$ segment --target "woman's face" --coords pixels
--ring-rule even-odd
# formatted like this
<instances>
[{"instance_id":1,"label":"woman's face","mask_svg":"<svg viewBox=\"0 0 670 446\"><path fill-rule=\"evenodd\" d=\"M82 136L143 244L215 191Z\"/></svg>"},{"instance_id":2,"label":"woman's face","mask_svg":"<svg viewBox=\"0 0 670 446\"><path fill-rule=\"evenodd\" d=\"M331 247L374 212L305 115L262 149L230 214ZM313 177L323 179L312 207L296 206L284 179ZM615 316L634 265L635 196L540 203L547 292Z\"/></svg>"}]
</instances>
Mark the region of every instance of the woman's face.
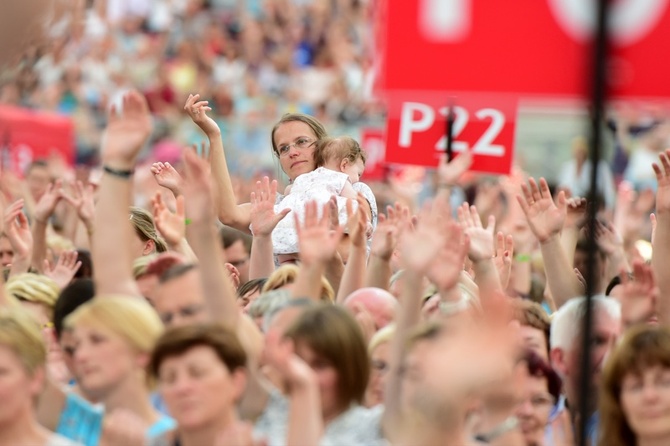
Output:
<instances>
[{"instance_id":1,"label":"woman's face","mask_svg":"<svg viewBox=\"0 0 670 446\"><path fill-rule=\"evenodd\" d=\"M644 370L641 375L630 373L625 376L622 382L620 399L623 412L629 425L638 438L653 437L670 435L670 368L659 366L653 366Z\"/></svg>"},{"instance_id":2,"label":"woman's face","mask_svg":"<svg viewBox=\"0 0 670 446\"><path fill-rule=\"evenodd\" d=\"M383 342L376 347L372 352L371 357L371 370L370 379L366 393L366 406L371 407L379 404L383 404L384 400L384 392L389 365L390 355L390 349L389 342Z\"/></svg>"},{"instance_id":3,"label":"woman's face","mask_svg":"<svg viewBox=\"0 0 670 446\"><path fill-rule=\"evenodd\" d=\"M97 400L103 399L118 385L141 367L139 355L123 338L105 327L96 327L86 324L79 324L73 329L74 347L74 363L75 373L78 377L82 387L86 389Z\"/></svg>"},{"instance_id":4,"label":"woman's face","mask_svg":"<svg viewBox=\"0 0 670 446\"><path fill-rule=\"evenodd\" d=\"M234 410L236 402L244 391L246 379L243 369L239 369L231 373L212 348L207 346L197 346L188 350L182 355L166 358L161 365L159 371L159 388L171 415L178 423L181 429L188 430L209 425L223 417L229 417Z\"/></svg>"},{"instance_id":5,"label":"woman's face","mask_svg":"<svg viewBox=\"0 0 670 446\"><path fill-rule=\"evenodd\" d=\"M310 141L316 142L317 138L311 128L305 123L298 121L290 121L280 125L275 132L274 137L274 141L275 145L278 149L283 146L291 145L287 152L279 157L279 159L282 169L292 182L301 174L313 171L315 168L314 155L315 143L303 149L298 148L294 143L302 139L306 139Z\"/></svg>"},{"instance_id":6,"label":"woman's face","mask_svg":"<svg viewBox=\"0 0 670 446\"><path fill-rule=\"evenodd\" d=\"M0 431L7 425L17 420L28 411L32 410L34 398L39 394L43 383L43 373L37 373L32 376L28 374L20 359L14 351L5 345L0 345L0 402Z\"/></svg>"},{"instance_id":7,"label":"woman's face","mask_svg":"<svg viewBox=\"0 0 670 446\"><path fill-rule=\"evenodd\" d=\"M296 342L295 349L296 353L316 374L320 392L323 416L328 418L338 416L340 409L338 397L338 375L333 363L316 352L304 342Z\"/></svg>"},{"instance_id":8,"label":"woman's face","mask_svg":"<svg viewBox=\"0 0 670 446\"><path fill-rule=\"evenodd\" d=\"M521 401L518 405L515 412L520 424L520 428L527 444L537 444L542 440L544 433L552 408L555 404L553 396L548 391L548 382L546 377L531 376L528 372L527 367L523 366L523 381L521 391Z\"/></svg>"}]
</instances>

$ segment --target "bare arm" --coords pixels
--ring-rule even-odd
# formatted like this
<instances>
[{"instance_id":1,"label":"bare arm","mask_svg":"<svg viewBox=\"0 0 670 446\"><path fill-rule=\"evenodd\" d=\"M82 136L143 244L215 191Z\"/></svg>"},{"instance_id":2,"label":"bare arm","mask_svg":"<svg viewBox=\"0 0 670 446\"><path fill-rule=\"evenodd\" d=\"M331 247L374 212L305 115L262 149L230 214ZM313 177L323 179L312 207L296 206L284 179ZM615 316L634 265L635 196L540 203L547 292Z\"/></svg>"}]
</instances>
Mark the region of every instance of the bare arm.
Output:
<instances>
[{"instance_id":1,"label":"bare arm","mask_svg":"<svg viewBox=\"0 0 670 446\"><path fill-rule=\"evenodd\" d=\"M4 220L5 233L14 252L10 272L10 276L28 272L31 263L33 244L33 239L27 218L22 212L24 201L21 199L12 204L5 209Z\"/></svg>"},{"instance_id":2,"label":"bare arm","mask_svg":"<svg viewBox=\"0 0 670 446\"><path fill-rule=\"evenodd\" d=\"M659 312L659 322L666 326L670 325L670 275L666 273L667 267L670 263L670 150L666 150L659 155L659 163L653 165L658 184L656 199L656 229L652 238L653 253L652 258L652 264L659 290L658 308Z\"/></svg>"},{"instance_id":3,"label":"bare arm","mask_svg":"<svg viewBox=\"0 0 670 446\"><path fill-rule=\"evenodd\" d=\"M249 204L238 205L233 191L233 187L226 160L219 127L214 120L207 116L206 112L211 110L206 101L199 101L200 95L189 95L184 108L191 118L206 134L210 142L210 154L212 170L212 175L216 189L218 216L222 223L249 234L250 216L250 208Z\"/></svg>"},{"instance_id":4,"label":"bare arm","mask_svg":"<svg viewBox=\"0 0 670 446\"><path fill-rule=\"evenodd\" d=\"M215 227L213 223L215 219L209 171L209 167L206 162L197 156L193 150L187 149L184 153L184 160L187 175L184 186L184 191L186 214L192 221L187 230L195 253L198 258L206 301L212 318L234 330L238 328L239 313L235 299L235 291L227 273L218 248L217 235Z\"/></svg>"},{"instance_id":5,"label":"bare arm","mask_svg":"<svg viewBox=\"0 0 670 446\"><path fill-rule=\"evenodd\" d=\"M301 262L293 291L293 297L307 297L319 301L321 293L321 278L326 270L326 266L336 254L337 245L342 235L343 229L339 226L334 230L330 230L330 214L331 210L329 204L324 205L321 219L318 215L318 206L316 202L310 201L305 204L305 219L302 225L297 216L294 216L298 235L300 258Z\"/></svg>"},{"instance_id":6,"label":"bare arm","mask_svg":"<svg viewBox=\"0 0 670 446\"><path fill-rule=\"evenodd\" d=\"M50 184L45 192L35 206L34 213L34 219L32 227L33 243L33 248L31 266L38 271L42 272L44 261L47 257L47 236L48 222L62 196L62 182L59 180L54 183Z\"/></svg>"},{"instance_id":7,"label":"bare arm","mask_svg":"<svg viewBox=\"0 0 670 446\"><path fill-rule=\"evenodd\" d=\"M473 267L475 274L475 281L480 290L480 296L484 295L489 296L493 293L502 292L503 290L496 266L494 262L494 237L495 219L493 216L489 217L488 226L484 229L479 215L475 206L468 207L467 202L457 209L460 223L470 240L468 256L473 263Z\"/></svg>"},{"instance_id":8,"label":"bare arm","mask_svg":"<svg viewBox=\"0 0 670 446\"><path fill-rule=\"evenodd\" d=\"M390 286L390 281L392 274L391 260L396 248L398 240L398 234L403 226L409 224L409 208L396 201L395 206L387 206L387 215L379 214L377 228L373 235L366 282L366 286L375 287L388 290Z\"/></svg>"},{"instance_id":9,"label":"bare arm","mask_svg":"<svg viewBox=\"0 0 670 446\"><path fill-rule=\"evenodd\" d=\"M352 205L350 201L347 202L347 211L349 215L347 226L350 232L350 237L351 245L348 259L336 298L336 303L343 303L347 296L364 286L366 271L367 251L365 233L367 222L367 217L363 206L368 203L363 196L357 196L358 207L355 212L352 209Z\"/></svg>"},{"instance_id":10,"label":"bare arm","mask_svg":"<svg viewBox=\"0 0 670 446\"><path fill-rule=\"evenodd\" d=\"M105 171L100 182L98 204L96 211L93 238L92 256L94 267L94 278L98 295L113 294L120 294L132 296L141 296L132 274L132 265L133 257L130 249L132 237L132 227L128 220L128 210L131 205L132 185L132 176L119 172L130 172L134 169L137 155L152 131L151 117L144 97L135 90L124 95L122 111L112 108L102 142L102 160Z\"/></svg>"}]
</instances>

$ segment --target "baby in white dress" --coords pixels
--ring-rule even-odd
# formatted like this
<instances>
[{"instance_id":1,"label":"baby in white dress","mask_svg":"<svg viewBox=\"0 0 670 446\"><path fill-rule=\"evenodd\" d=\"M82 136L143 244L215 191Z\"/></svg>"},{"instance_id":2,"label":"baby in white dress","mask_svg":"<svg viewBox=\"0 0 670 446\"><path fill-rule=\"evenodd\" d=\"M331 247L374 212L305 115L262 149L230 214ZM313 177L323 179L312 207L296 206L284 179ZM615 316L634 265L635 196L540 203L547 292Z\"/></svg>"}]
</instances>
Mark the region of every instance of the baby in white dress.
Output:
<instances>
[{"instance_id":1,"label":"baby in white dress","mask_svg":"<svg viewBox=\"0 0 670 446\"><path fill-rule=\"evenodd\" d=\"M286 189L284 198L274 207L276 213L288 208L299 217L300 221L304 221L304 208L307 201L315 200L320 208L329 201L332 196L336 196L338 212L339 225L345 225L347 220L346 205L347 199L353 199L354 209L357 207L356 198L359 189L366 197L370 205L370 215L376 214L376 205L370 202L372 194L367 194L363 191L369 187L361 188L360 178L364 171L366 156L356 141L349 137L339 137L337 138L325 138L319 141L315 149L314 156L317 169L311 172L302 174ZM273 249L275 255L298 253L298 242L294 218L290 214L286 218L282 219L272 233ZM354 187L355 182L359 187Z\"/></svg>"}]
</instances>

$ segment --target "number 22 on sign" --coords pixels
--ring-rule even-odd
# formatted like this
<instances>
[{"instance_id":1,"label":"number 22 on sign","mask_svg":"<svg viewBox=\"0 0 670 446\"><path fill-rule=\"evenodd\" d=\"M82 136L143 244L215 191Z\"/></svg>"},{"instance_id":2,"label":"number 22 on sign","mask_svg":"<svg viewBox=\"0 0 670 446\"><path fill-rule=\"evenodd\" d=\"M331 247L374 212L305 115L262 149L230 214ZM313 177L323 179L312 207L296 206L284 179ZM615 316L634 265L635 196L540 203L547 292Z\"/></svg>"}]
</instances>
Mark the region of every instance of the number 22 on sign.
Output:
<instances>
[{"instance_id":1,"label":"number 22 on sign","mask_svg":"<svg viewBox=\"0 0 670 446\"><path fill-rule=\"evenodd\" d=\"M454 153L469 151L474 155L472 170L497 174L507 174L511 169L513 150L516 110L516 100L499 99L495 100L473 97L455 98L453 108L454 121L452 129L453 135L452 149ZM386 161L390 163L415 164L426 166L435 166L439 157L446 149L446 122L449 110L445 100L441 105L433 98L445 95L435 95L431 98L423 97L419 100L394 98L389 101L389 115L387 133L387 144Z\"/></svg>"}]
</instances>

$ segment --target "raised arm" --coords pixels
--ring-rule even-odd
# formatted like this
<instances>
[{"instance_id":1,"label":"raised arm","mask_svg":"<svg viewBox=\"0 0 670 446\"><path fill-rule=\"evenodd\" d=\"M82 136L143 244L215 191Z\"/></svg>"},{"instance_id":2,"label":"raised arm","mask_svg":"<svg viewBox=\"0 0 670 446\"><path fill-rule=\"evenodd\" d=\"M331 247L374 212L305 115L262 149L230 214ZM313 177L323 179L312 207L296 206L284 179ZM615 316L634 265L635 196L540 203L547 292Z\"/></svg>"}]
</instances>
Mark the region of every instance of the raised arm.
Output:
<instances>
[{"instance_id":1,"label":"raised arm","mask_svg":"<svg viewBox=\"0 0 670 446\"><path fill-rule=\"evenodd\" d=\"M318 204L314 201L308 201L305 206L305 219L303 224L296 215L294 216L298 235L300 259L300 265L293 292L293 297L307 297L319 301L321 293L321 278L326 270L326 266L334 256L344 228L337 226L334 230L330 230L330 215L331 209L329 204L324 205L320 219L318 215ZM336 288L335 284L331 285Z\"/></svg>"},{"instance_id":2,"label":"raised arm","mask_svg":"<svg viewBox=\"0 0 670 446\"><path fill-rule=\"evenodd\" d=\"M46 191L35 205L33 216L34 218L32 227L33 243L33 248L31 266L42 273L43 263L47 256L47 231L49 223L49 219L55 211L56 206L62 197L62 182L58 180L48 186Z\"/></svg>"},{"instance_id":3,"label":"raised arm","mask_svg":"<svg viewBox=\"0 0 670 446\"><path fill-rule=\"evenodd\" d=\"M495 217L489 216L488 226L484 229L479 215L475 206L469 206L465 202L458 210L459 221L464 231L468 236L470 240L468 255L473 265L473 269L475 273L475 282L478 286L480 290L480 295L490 295L495 292L502 292L503 290L494 259L495 252L494 245L494 239Z\"/></svg>"},{"instance_id":4,"label":"raised arm","mask_svg":"<svg viewBox=\"0 0 670 446\"><path fill-rule=\"evenodd\" d=\"M213 195L209 167L206 161L198 157L192 149L186 149L184 153L184 161L186 169L184 186L183 190L185 199L186 215L192 222L187 228L187 234L198 260L206 299L212 319L236 331L239 321L239 311L236 304L235 290L224 265L218 245L216 229L214 225L215 217L212 195Z\"/></svg>"},{"instance_id":5,"label":"raised arm","mask_svg":"<svg viewBox=\"0 0 670 446\"><path fill-rule=\"evenodd\" d=\"M133 256L130 248L132 241L132 227L128 220L128 214L131 203L133 174L138 154L152 132L152 121L145 98L135 90L124 94L122 110L112 106L109 116L109 121L103 136L101 153L104 172L100 182L93 237L92 256L94 267L94 278L98 295L117 294L141 296L132 274L132 266Z\"/></svg>"},{"instance_id":6,"label":"raised arm","mask_svg":"<svg viewBox=\"0 0 670 446\"><path fill-rule=\"evenodd\" d=\"M92 238L95 227L95 205L93 185L89 184L85 186L81 181L77 181L72 186L72 193L70 194L64 191L62 194L63 199L75 210L78 217L85 226L89 243L89 247L92 247Z\"/></svg>"},{"instance_id":7,"label":"raised arm","mask_svg":"<svg viewBox=\"0 0 670 446\"><path fill-rule=\"evenodd\" d=\"M255 191L251 193L251 208L250 217L253 240L250 257L249 276L250 279L269 277L275 269L274 260L272 238L272 232L277 225L290 211L290 209L285 209L276 214L274 207L277 190L277 180L270 182L268 177L263 177L262 181L257 181Z\"/></svg>"},{"instance_id":8,"label":"raised arm","mask_svg":"<svg viewBox=\"0 0 670 446\"><path fill-rule=\"evenodd\" d=\"M30 267L33 248L33 239L27 218L22 212L24 203L23 198L5 208L4 219L5 234L9 241L14 253L10 270L10 276L27 272Z\"/></svg>"},{"instance_id":9,"label":"raised arm","mask_svg":"<svg viewBox=\"0 0 670 446\"><path fill-rule=\"evenodd\" d=\"M221 222L249 234L250 216L250 204L238 205L234 194L232 182L228 168L221 136L221 132L217 124L211 117L207 116L207 112L211 110L207 101L199 101L200 95L189 95L184 108L195 124L201 128L210 141L210 154L212 174L216 189L218 217Z\"/></svg>"},{"instance_id":10,"label":"raised arm","mask_svg":"<svg viewBox=\"0 0 670 446\"><path fill-rule=\"evenodd\" d=\"M571 264L560 241L560 233L566 217L566 209L567 205L564 192L560 191L555 204L546 181L541 177L539 186L531 177L529 186L522 185L524 197L516 196L531 229L540 243L547 281L558 309L568 300L582 294L582 287L575 275Z\"/></svg>"},{"instance_id":11,"label":"raised arm","mask_svg":"<svg viewBox=\"0 0 670 446\"><path fill-rule=\"evenodd\" d=\"M336 303L343 303L348 295L364 286L366 274L367 250L365 233L368 220L365 208L367 202L362 195L357 195L358 206L354 212L351 200L347 200L347 210L348 216L347 229L349 230L350 248L348 259L336 298Z\"/></svg>"},{"instance_id":12,"label":"raised arm","mask_svg":"<svg viewBox=\"0 0 670 446\"><path fill-rule=\"evenodd\" d=\"M670 274L667 273L667 269L670 264L670 149L667 149L659 155L659 163L655 163L653 167L658 183L658 187L656 195L656 211L655 215L656 227L652 240L653 251L652 258L652 265L659 288L659 322L664 325L670 325Z\"/></svg>"},{"instance_id":13,"label":"raised arm","mask_svg":"<svg viewBox=\"0 0 670 446\"><path fill-rule=\"evenodd\" d=\"M174 213L169 209L163 200L160 192L157 192L152 200L152 207L154 222L156 227L168 244L169 249L182 255L190 261L197 262L197 258L190 246L186 238L186 223L184 199L183 195L176 196L176 204Z\"/></svg>"},{"instance_id":14,"label":"raised arm","mask_svg":"<svg viewBox=\"0 0 670 446\"><path fill-rule=\"evenodd\" d=\"M396 202L395 206L387 206L387 215L380 214L377 227L373 235L370 257L369 256L366 282L366 286L380 288L385 290L389 290L392 273L391 259L396 251L398 240L398 236L401 228L409 224L410 218L409 208Z\"/></svg>"},{"instance_id":15,"label":"raised arm","mask_svg":"<svg viewBox=\"0 0 670 446\"><path fill-rule=\"evenodd\" d=\"M433 266L434 262L441 250L446 245L448 225L450 221L448 207L445 202L436 201L431 209L424 208L420 214L418 223L414 229L408 224L402 232L399 245L402 263L406 271L403 282L400 299L400 310L397 314L395 335L391 341L391 357L385 395L385 408L383 420L383 427L386 438L392 441L402 427L403 416L401 400L401 391L402 371L405 359L407 337L413 327L419 323L421 312L421 295L422 279Z\"/></svg>"}]
</instances>

